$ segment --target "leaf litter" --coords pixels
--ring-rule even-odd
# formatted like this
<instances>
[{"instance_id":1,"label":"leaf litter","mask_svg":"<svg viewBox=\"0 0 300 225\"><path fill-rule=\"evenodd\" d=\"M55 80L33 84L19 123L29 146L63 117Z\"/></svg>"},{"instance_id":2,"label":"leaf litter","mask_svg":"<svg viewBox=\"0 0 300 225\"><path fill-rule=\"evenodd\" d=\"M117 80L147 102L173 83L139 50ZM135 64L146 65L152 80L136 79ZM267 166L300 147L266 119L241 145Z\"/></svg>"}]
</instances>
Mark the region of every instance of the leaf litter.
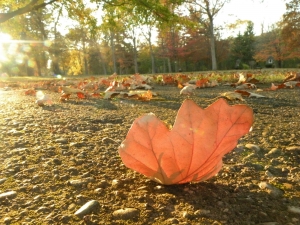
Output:
<instances>
[{"instance_id":1,"label":"leaf litter","mask_svg":"<svg viewBox=\"0 0 300 225\"><path fill-rule=\"evenodd\" d=\"M299 220L298 214L299 204L300 189L299 184L299 125L297 121L299 114L299 87L284 88L273 91L265 91L271 84L256 84L268 98L248 98L243 104L249 105L255 111L255 121L251 132L239 140L237 147L223 158L224 165L218 174L207 181L168 186L160 185L125 167L117 152L118 146L125 137L134 119L146 113L152 112L168 124L172 124L181 103L186 97L180 95L177 84L167 84L149 83L162 100L140 101L136 99L125 98L121 104L113 98L109 100L103 100L103 92L117 76L94 81L99 88L83 91L87 98L74 101L78 93L72 93L70 99L63 102L58 102L61 95L55 82L40 82L36 85L17 83L2 91L0 126L2 130L1 137L0 179L5 179L1 186L1 196L14 191L15 195L0 200L7 210L0 210L1 218L16 224L25 222L29 220L36 224L51 223L81 224L87 221L94 224L123 224L166 224L170 223L209 224L258 224L262 223L297 224ZM221 84L213 88L196 88L193 95L188 96L203 109L208 106L207 102L227 92L235 92L235 87L225 86ZM32 89L50 96L53 102L51 106L36 107L36 95L25 95L25 90ZM96 208L91 209L80 219L74 214L92 200L99 202ZM113 217L122 209L134 209L134 215L128 214L123 217ZM60 82L76 89L80 82L77 80ZM247 143L258 146L257 151L246 148ZM261 182L266 182L265 189L261 189ZM75 179L77 186L69 186ZM235 100L227 103L232 104L240 103ZM114 141L102 141L108 138ZM100 96L90 97L94 94Z\"/></svg>"}]
</instances>

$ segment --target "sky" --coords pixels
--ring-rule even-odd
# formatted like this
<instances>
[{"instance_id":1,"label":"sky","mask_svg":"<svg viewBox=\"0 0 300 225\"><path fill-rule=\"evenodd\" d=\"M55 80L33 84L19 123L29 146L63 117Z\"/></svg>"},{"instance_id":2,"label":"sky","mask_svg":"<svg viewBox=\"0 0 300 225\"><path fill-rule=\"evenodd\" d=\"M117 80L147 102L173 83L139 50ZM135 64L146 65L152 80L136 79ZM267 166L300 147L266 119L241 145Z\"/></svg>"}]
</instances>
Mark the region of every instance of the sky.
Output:
<instances>
[{"instance_id":1,"label":"sky","mask_svg":"<svg viewBox=\"0 0 300 225\"><path fill-rule=\"evenodd\" d=\"M231 2L226 4L216 17L215 22L216 25L222 25L235 22L237 19L244 20L251 20L254 24L254 32L257 36L261 34L261 24L264 24L264 32L267 32L269 27L273 24L279 21L286 10L285 4L284 0L231 0ZM227 29L226 33L224 30L222 37L235 36L238 34L238 30L234 32L229 32ZM245 26L240 28L242 34L245 30Z\"/></svg>"}]
</instances>

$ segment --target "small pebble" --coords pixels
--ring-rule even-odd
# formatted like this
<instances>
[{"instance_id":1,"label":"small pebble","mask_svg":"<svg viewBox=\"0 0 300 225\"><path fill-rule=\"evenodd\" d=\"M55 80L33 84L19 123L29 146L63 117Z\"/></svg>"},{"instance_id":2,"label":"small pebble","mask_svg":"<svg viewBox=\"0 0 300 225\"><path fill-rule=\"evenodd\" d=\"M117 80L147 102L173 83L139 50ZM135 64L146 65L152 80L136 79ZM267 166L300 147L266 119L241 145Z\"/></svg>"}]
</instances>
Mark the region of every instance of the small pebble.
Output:
<instances>
[{"instance_id":1,"label":"small pebble","mask_svg":"<svg viewBox=\"0 0 300 225\"><path fill-rule=\"evenodd\" d=\"M260 147L258 145L252 144L246 144L245 147L249 149L256 151L254 152L259 152L260 151Z\"/></svg>"},{"instance_id":2,"label":"small pebble","mask_svg":"<svg viewBox=\"0 0 300 225\"><path fill-rule=\"evenodd\" d=\"M264 190L265 190L270 194L275 197L278 197L283 195L283 191L280 189L274 186L273 185L266 182L261 182L260 184L259 182L259 187Z\"/></svg>"},{"instance_id":3,"label":"small pebble","mask_svg":"<svg viewBox=\"0 0 300 225\"><path fill-rule=\"evenodd\" d=\"M274 157L272 158L280 156L282 152L280 149L276 148L272 148L269 152L265 154L265 156L271 158L269 157Z\"/></svg>"},{"instance_id":4,"label":"small pebble","mask_svg":"<svg viewBox=\"0 0 300 225\"><path fill-rule=\"evenodd\" d=\"M182 217L184 218L191 219L192 217L192 216L189 212L185 211L182 213Z\"/></svg>"},{"instance_id":5,"label":"small pebble","mask_svg":"<svg viewBox=\"0 0 300 225\"><path fill-rule=\"evenodd\" d=\"M194 215L201 216L208 215L210 212L210 210L200 209L202 210L196 210L194 213Z\"/></svg>"},{"instance_id":6,"label":"small pebble","mask_svg":"<svg viewBox=\"0 0 300 225\"><path fill-rule=\"evenodd\" d=\"M273 178L274 176L271 172L267 170L265 173L266 176L270 178Z\"/></svg>"},{"instance_id":7,"label":"small pebble","mask_svg":"<svg viewBox=\"0 0 300 225\"><path fill-rule=\"evenodd\" d=\"M289 151L300 151L300 146L289 146L291 147L287 147L286 150Z\"/></svg>"},{"instance_id":8,"label":"small pebble","mask_svg":"<svg viewBox=\"0 0 300 225\"><path fill-rule=\"evenodd\" d=\"M300 214L300 207L292 206L288 206L288 211L292 213Z\"/></svg>"},{"instance_id":9,"label":"small pebble","mask_svg":"<svg viewBox=\"0 0 300 225\"><path fill-rule=\"evenodd\" d=\"M51 211L52 210L47 207L43 206L42 206L40 207L36 210L36 212L41 213L47 213Z\"/></svg>"},{"instance_id":10,"label":"small pebble","mask_svg":"<svg viewBox=\"0 0 300 225\"><path fill-rule=\"evenodd\" d=\"M82 179L80 180L72 180L68 181L68 185L69 184L74 187L76 187L76 188L85 186L87 183L87 181Z\"/></svg>"},{"instance_id":11,"label":"small pebble","mask_svg":"<svg viewBox=\"0 0 300 225\"><path fill-rule=\"evenodd\" d=\"M7 179L8 178L4 178L0 179L0 184L3 184Z\"/></svg>"},{"instance_id":12,"label":"small pebble","mask_svg":"<svg viewBox=\"0 0 300 225\"><path fill-rule=\"evenodd\" d=\"M17 193L16 191L7 191L9 192L5 192L0 194L0 200L3 199L8 198L12 198L16 197Z\"/></svg>"},{"instance_id":13,"label":"small pebble","mask_svg":"<svg viewBox=\"0 0 300 225\"><path fill-rule=\"evenodd\" d=\"M113 212L113 217L117 219L128 220L133 220L138 218L139 216L139 210L134 208L123 208L125 209L120 209Z\"/></svg>"},{"instance_id":14,"label":"small pebble","mask_svg":"<svg viewBox=\"0 0 300 225\"><path fill-rule=\"evenodd\" d=\"M68 143L68 139L62 138L57 139L55 141L56 143L67 144Z\"/></svg>"},{"instance_id":15,"label":"small pebble","mask_svg":"<svg viewBox=\"0 0 300 225\"><path fill-rule=\"evenodd\" d=\"M76 211L74 215L79 216L77 217L81 217L87 214L88 214L93 211L100 205L98 201L94 200L92 200L84 204L81 208Z\"/></svg>"},{"instance_id":16,"label":"small pebble","mask_svg":"<svg viewBox=\"0 0 300 225\"><path fill-rule=\"evenodd\" d=\"M12 218L10 217L5 217L3 220L4 223L6 224L10 224L12 222Z\"/></svg>"},{"instance_id":17,"label":"small pebble","mask_svg":"<svg viewBox=\"0 0 300 225\"><path fill-rule=\"evenodd\" d=\"M118 143L114 140L108 137L103 138L101 141L103 144L116 144Z\"/></svg>"}]
</instances>

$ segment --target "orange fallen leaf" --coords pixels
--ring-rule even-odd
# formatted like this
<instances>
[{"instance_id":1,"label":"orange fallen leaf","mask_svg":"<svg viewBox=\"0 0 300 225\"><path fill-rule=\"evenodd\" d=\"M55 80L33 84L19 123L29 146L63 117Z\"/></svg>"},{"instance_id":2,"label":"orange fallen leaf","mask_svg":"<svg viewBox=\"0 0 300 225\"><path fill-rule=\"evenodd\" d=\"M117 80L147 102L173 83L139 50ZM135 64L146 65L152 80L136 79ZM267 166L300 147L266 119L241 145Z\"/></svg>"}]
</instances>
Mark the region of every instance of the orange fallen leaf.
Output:
<instances>
[{"instance_id":1,"label":"orange fallen leaf","mask_svg":"<svg viewBox=\"0 0 300 225\"><path fill-rule=\"evenodd\" d=\"M62 102L64 102L70 99L71 94L63 93L60 97L59 101Z\"/></svg>"},{"instance_id":2,"label":"orange fallen leaf","mask_svg":"<svg viewBox=\"0 0 300 225\"><path fill-rule=\"evenodd\" d=\"M91 94L91 97L97 97L95 98L101 97L100 93L95 93L95 92Z\"/></svg>"},{"instance_id":3,"label":"orange fallen leaf","mask_svg":"<svg viewBox=\"0 0 300 225\"><path fill-rule=\"evenodd\" d=\"M83 91L79 89L70 87L61 87L61 91L62 89L63 93L68 94L76 93L81 92L83 93Z\"/></svg>"},{"instance_id":4,"label":"orange fallen leaf","mask_svg":"<svg viewBox=\"0 0 300 225\"><path fill-rule=\"evenodd\" d=\"M242 90L235 90L235 92L241 94L243 96L252 97L261 98L265 98L267 97L259 94L258 94Z\"/></svg>"},{"instance_id":5,"label":"orange fallen leaf","mask_svg":"<svg viewBox=\"0 0 300 225\"><path fill-rule=\"evenodd\" d=\"M277 84L277 89L282 89L288 87L283 83L278 85Z\"/></svg>"},{"instance_id":6,"label":"orange fallen leaf","mask_svg":"<svg viewBox=\"0 0 300 225\"><path fill-rule=\"evenodd\" d=\"M208 83L208 79L206 78L202 78L204 79L198 80L196 82L196 86L200 88L202 87L206 87L204 86Z\"/></svg>"},{"instance_id":7,"label":"orange fallen leaf","mask_svg":"<svg viewBox=\"0 0 300 225\"><path fill-rule=\"evenodd\" d=\"M223 155L231 151L237 144L238 139L249 132L253 122L253 114L252 109L245 105L241 105L229 106L225 99L220 99L205 109L201 108L189 99L184 101L178 112L173 128L169 130L164 123L153 114L147 114L135 120L130 129L125 139L120 146L118 150L124 164L128 167L146 176L155 181L165 185L178 184L190 182L197 182L209 179L217 173L222 168L222 159Z\"/></svg>"},{"instance_id":8,"label":"orange fallen leaf","mask_svg":"<svg viewBox=\"0 0 300 225\"><path fill-rule=\"evenodd\" d=\"M163 75L163 83L166 84L174 84L175 82L174 77L171 75Z\"/></svg>"},{"instance_id":9,"label":"orange fallen leaf","mask_svg":"<svg viewBox=\"0 0 300 225\"><path fill-rule=\"evenodd\" d=\"M175 79L177 82L182 84L187 82L190 81L190 77L188 75L184 74L177 74L175 77Z\"/></svg>"},{"instance_id":10,"label":"orange fallen leaf","mask_svg":"<svg viewBox=\"0 0 300 225\"><path fill-rule=\"evenodd\" d=\"M251 94L247 91L239 90L235 90L235 92L236 92L242 95L242 96L246 96L249 97L250 95Z\"/></svg>"},{"instance_id":11,"label":"orange fallen leaf","mask_svg":"<svg viewBox=\"0 0 300 225\"><path fill-rule=\"evenodd\" d=\"M77 97L80 99L85 99L86 98L85 94L81 92L77 92Z\"/></svg>"},{"instance_id":12,"label":"orange fallen leaf","mask_svg":"<svg viewBox=\"0 0 300 225\"><path fill-rule=\"evenodd\" d=\"M244 83L238 86L236 86L236 89L255 89L256 87L257 86L251 83Z\"/></svg>"},{"instance_id":13,"label":"orange fallen leaf","mask_svg":"<svg viewBox=\"0 0 300 225\"><path fill-rule=\"evenodd\" d=\"M34 89L30 89L25 91L25 95L29 95L34 96L36 95L36 91Z\"/></svg>"},{"instance_id":14,"label":"orange fallen leaf","mask_svg":"<svg viewBox=\"0 0 300 225\"><path fill-rule=\"evenodd\" d=\"M246 101L241 97L243 96L239 93L235 92L224 92L226 93L222 93L221 96L226 98L227 99L232 101L235 100Z\"/></svg>"},{"instance_id":15,"label":"orange fallen leaf","mask_svg":"<svg viewBox=\"0 0 300 225\"><path fill-rule=\"evenodd\" d=\"M274 91L278 89L278 86L274 85L274 82L273 84L272 82L271 87L272 88L268 89Z\"/></svg>"},{"instance_id":16,"label":"orange fallen leaf","mask_svg":"<svg viewBox=\"0 0 300 225\"><path fill-rule=\"evenodd\" d=\"M180 89L182 89L184 86L180 83L178 83L177 87Z\"/></svg>"},{"instance_id":17,"label":"orange fallen leaf","mask_svg":"<svg viewBox=\"0 0 300 225\"><path fill-rule=\"evenodd\" d=\"M249 83L255 84L259 82L260 81L254 78L252 78L246 81Z\"/></svg>"},{"instance_id":18,"label":"orange fallen leaf","mask_svg":"<svg viewBox=\"0 0 300 225\"><path fill-rule=\"evenodd\" d=\"M144 101L148 101L152 99L152 93L149 89L148 91L142 93L138 95L137 94L138 99Z\"/></svg>"}]
</instances>

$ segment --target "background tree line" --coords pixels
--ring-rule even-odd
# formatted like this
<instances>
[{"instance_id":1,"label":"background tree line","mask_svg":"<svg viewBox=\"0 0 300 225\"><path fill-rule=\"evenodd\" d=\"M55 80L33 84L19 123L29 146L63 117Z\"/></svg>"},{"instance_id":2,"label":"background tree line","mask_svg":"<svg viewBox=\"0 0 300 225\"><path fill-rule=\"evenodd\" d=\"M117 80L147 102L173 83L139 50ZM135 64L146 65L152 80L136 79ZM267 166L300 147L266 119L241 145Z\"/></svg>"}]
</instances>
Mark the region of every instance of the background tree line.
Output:
<instances>
[{"instance_id":1,"label":"background tree line","mask_svg":"<svg viewBox=\"0 0 300 225\"><path fill-rule=\"evenodd\" d=\"M35 0L18 2L13 0L7 0L0 3L0 32L10 34L13 39L18 41L0 44L0 50L3 56L0 62L0 72L12 75L35 75L39 76L56 74L69 75L125 74L140 73L168 73L184 71L196 71L224 69L245 69L265 67L300 67L300 2L296 0L287 1L285 16L266 32L262 32L258 37L254 35L252 21L246 21L246 30L235 37L222 38L220 34L221 27L217 27L213 24L215 18L229 0L168 0L160 1L150 0L142 1L134 0L130 1L112 0L105 1L95 0L53 0L49 1Z\"/></svg>"}]
</instances>

